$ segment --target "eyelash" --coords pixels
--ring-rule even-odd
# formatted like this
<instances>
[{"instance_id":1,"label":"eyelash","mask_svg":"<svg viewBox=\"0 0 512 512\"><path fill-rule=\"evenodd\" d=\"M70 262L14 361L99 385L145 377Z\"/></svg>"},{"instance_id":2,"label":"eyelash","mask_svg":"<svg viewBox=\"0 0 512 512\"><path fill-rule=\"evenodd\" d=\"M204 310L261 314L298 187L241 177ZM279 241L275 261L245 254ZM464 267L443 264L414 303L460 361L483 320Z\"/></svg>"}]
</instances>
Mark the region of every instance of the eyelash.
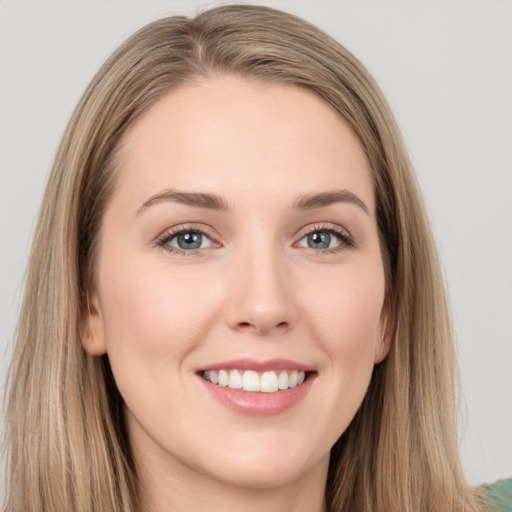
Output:
<instances>
[{"instance_id":1,"label":"eyelash","mask_svg":"<svg viewBox=\"0 0 512 512\"><path fill-rule=\"evenodd\" d=\"M199 234L208 238L211 240L213 245L218 245L208 233L204 230L200 228L193 226L180 226L180 227L166 233L162 237L157 240L157 245L166 251L173 254L177 254L187 256L192 256L198 253L201 249L192 249L184 250L178 247L168 245L171 240L177 236L187 233L194 233Z\"/></svg>"},{"instance_id":2,"label":"eyelash","mask_svg":"<svg viewBox=\"0 0 512 512\"><path fill-rule=\"evenodd\" d=\"M314 233L321 232L334 235L339 239L340 245L336 247L319 250L310 248L310 250L323 255L328 255L338 253L342 251L356 247L355 241L349 233L344 229L336 225L330 224L329 225L315 224L312 228L305 231L300 235L299 242L305 237Z\"/></svg>"},{"instance_id":3,"label":"eyelash","mask_svg":"<svg viewBox=\"0 0 512 512\"><path fill-rule=\"evenodd\" d=\"M295 246L305 237L314 233L321 232L335 235L338 239L341 245L328 249L316 249L308 248L313 252L326 255L340 252L344 250L350 249L356 246L355 242L347 231L335 225L323 225L317 224L306 231L302 232L298 240L294 245ZM188 256L196 255L199 251L205 249L193 249L185 250L172 246L168 245L171 240L177 236L187 233L195 233L209 238L214 246L219 244L204 230L200 228L192 226L182 226L174 230L165 233L162 237L157 240L157 246L170 253Z\"/></svg>"}]
</instances>

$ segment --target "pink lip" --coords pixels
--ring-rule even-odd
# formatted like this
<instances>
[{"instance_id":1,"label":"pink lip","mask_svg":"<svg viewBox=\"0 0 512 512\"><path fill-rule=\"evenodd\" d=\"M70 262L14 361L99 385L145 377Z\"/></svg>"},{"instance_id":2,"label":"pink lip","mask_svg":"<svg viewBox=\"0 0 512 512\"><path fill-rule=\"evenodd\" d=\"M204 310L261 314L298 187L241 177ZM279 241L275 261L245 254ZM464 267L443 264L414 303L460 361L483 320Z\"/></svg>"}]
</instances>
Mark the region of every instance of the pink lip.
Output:
<instances>
[{"instance_id":1,"label":"pink lip","mask_svg":"<svg viewBox=\"0 0 512 512\"><path fill-rule=\"evenodd\" d=\"M244 370L252 370L258 372L270 371L274 370L278 371L283 370L296 370L308 372L312 372L316 369L289 359L276 358L262 361L251 359L239 359L227 361L206 366L199 368L197 373L214 370L217 371L222 369L227 370L237 369Z\"/></svg>"},{"instance_id":2,"label":"pink lip","mask_svg":"<svg viewBox=\"0 0 512 512\"><path fill-rule=\"evenodd\" d=\"M197 373L198 377L210 394L221 403L234 411L244 415L253 416L270 416L279 414L289 409L302 400L308 393L317 374L314 368L290 360L276 359L261 361L246 359L239 359L202 367ZM303 384L286 390L282 390L274 393L250 392L232 389L228 387L222 387L205 380L201 375L204 371L221 370L219 369L231 370L229 369L251 370L261 372L275 370L296 370L310 372Z\"/></svg>"}]
</instances>

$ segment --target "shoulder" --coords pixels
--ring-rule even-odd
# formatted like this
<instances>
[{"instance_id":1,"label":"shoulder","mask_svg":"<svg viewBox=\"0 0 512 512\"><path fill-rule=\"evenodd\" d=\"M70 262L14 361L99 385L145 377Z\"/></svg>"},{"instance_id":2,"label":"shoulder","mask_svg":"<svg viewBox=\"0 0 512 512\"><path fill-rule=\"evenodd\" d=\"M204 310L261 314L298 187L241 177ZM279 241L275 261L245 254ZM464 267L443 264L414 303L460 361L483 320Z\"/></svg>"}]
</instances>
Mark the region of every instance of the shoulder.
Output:
<instances>
[{"instance_id":1,"label":"shoulder","mask_svg":"<svg viewBox=\"0 0 512 512\"><path fill-rule=\"evenodd\" d=\"M500 480L492 484L486 484L482 486L482 490L489 503L490 508L490 512L512 512L512 478Z\"/></svg>"}]
</instances>

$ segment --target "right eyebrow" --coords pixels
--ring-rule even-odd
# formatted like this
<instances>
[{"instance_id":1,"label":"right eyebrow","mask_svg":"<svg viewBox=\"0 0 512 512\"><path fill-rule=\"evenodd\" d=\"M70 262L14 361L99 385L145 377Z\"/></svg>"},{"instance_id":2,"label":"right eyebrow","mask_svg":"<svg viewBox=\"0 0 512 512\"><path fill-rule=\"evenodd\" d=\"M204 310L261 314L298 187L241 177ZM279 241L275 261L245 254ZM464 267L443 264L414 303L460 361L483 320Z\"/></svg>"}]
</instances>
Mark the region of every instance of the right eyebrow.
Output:
<instances>
[{"instance_id":1,"label":"right eyebrow","mask_svg":"<svg viewBox=\"0 0 512 512\"><path fill-rule=\"evenodd\" d=\"M152 196L141 205L136 211L136 216L138 215L151 206L164 202L171 202L183 204L190 206L219 211L229 211L229 206L225 199L215 194L196 192L186 192L173 189L166 189Z\"/></svg>"}]
</instances>

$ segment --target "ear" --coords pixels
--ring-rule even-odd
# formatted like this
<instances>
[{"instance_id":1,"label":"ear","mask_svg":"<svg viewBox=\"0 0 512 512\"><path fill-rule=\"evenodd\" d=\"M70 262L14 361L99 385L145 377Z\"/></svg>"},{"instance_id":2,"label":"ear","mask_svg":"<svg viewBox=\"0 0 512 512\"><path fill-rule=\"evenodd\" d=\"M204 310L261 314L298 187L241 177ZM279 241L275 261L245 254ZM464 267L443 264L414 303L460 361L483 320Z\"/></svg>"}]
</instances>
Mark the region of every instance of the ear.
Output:
<instances>
[{"instance_id":1,"label":"ear","mask_svg":"<svg viewBox=\"0 0 512 512\"><path fill-rule=\"evenodd\" d=\"M375 356L374 363L376 364L382 362L387 355L391 347L392 319L392 313L390 303L390 301L386 298L383 305L380 318L379 325L380 330L375 351Z\"/></svg>"},{"instance_id":2,"label":"ear","mask_svg":"<svg viewBox=\"0 0 512 512\"><path fill-rule=\"evenodd\" d=\"M82 315L80 321L80 336L83 347L87 353L93 356L100 356L106 353L106 346L105 325L98 295L95 291L87 294L82 309Z\"/></svg>"}]
</instances>

